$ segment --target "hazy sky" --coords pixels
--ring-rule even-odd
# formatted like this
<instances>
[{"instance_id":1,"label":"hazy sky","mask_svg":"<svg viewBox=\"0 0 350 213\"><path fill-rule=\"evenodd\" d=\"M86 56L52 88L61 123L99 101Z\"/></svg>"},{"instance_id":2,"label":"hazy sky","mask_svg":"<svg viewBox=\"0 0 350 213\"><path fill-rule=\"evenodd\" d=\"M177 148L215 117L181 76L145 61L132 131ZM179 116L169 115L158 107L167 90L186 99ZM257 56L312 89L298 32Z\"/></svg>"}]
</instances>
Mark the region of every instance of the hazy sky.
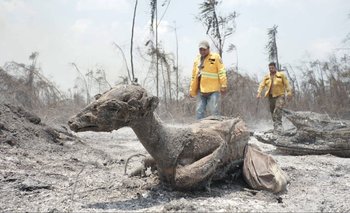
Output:
<instances>
[{"instance_id":1,"label":"hazy sky","mask_svg":"<svg viewBox=\"0 0 350 213\"><path fill-rule=\"evenodd\" d=\"M135 0L0 0L0 67L9 60L29 64L29 54L35 51L39 52L38 62L42 69L44 75L55 81L62 90L74 87L74 80L78 74L69 63L75 62L83 72L87 70L98 66L106 70L109 79L112 83L120 80L119 76L127 75L125 67L121 54L111 43L115 42L123 48L125 54L129 59L131 27L134 5ZM237 58L240 72L260 77L265 73L268 62L265 47L268 39L266 30L274 25L278 25L277 43L281 63L294 65L298 65L304 59L323 59L342 45L342 41L350 31L350 0L224 0L219 9L223 15L236 11L239 15L236 21L237 26L235 34L226 42L236 44L238 57L235 52L229 53L224 53L223 60L226 66L236 66ZM179 42L179 64L183 77L190 78L193 61L198 52L198 42L203 39L207 39L204 27L194 18L198 13L199 4L204 0L172 0L168 9L160 24L159 37L167 51L175 53L175 36L174 29L175 23ZM136 21L134 48L144 48L145 41L149 38L149 31L150 9L148 0L139 0ZM138 58L135 62L137 77L142 78L148 70L147 62ZM160 15L166 7L159 7ZM159 5L164 1L159 0Z\"/></svg>"}]
</instances>

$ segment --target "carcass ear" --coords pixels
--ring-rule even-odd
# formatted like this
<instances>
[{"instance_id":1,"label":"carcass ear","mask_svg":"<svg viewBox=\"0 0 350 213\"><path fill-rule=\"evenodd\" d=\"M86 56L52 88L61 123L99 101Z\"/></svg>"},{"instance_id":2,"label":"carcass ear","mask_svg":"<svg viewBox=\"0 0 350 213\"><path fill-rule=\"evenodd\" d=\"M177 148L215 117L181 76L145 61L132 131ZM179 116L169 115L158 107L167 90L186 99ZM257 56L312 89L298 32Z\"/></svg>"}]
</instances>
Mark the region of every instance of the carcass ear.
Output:
<instances>
[{"instance_id":1,"label":"carcass ear","mask_svg":"<svg viewBox=\"0 0 350 213\"><path fill-rule=\"evenodd\" d=\"M111 100L108 100L103 103L99 106L99 108L103 108L109 110L117 111L121 109L123 107L121 102L117 100L113 99L109 99Z\"/></svg>"},{"instance_id":2,"label":"carcass ear","mask_svg":"<svg viewBox=\"0 0 350 213\"><path fill-rule=\"evenodd\" d=\"M147 99L147 110L151 111L153 112L157 107L159 103L159 98L155 96L153 96L148 98Z\"/></svg>"},{"instance_id":3,"label":"carcass ear","mask_svg":"<svg viewBox=\"0 0 350 213\"><path fill-rule=\"evenodd\" d=\"M101 94L97 94L94 96L95 100L97 100L103 95Z\"/></svg>"},{"instance_id":4,"label":"carcass ear","mask_svg":"<svg viewBox=\"0 0 350 213\"><path fill-rule=\"evenodd\" d=\"M129 106L137 108L137 109L141 107L142 105L139 100L137 100L134 98L131 99L127 102Z\"/></svg>"}]
</instances>

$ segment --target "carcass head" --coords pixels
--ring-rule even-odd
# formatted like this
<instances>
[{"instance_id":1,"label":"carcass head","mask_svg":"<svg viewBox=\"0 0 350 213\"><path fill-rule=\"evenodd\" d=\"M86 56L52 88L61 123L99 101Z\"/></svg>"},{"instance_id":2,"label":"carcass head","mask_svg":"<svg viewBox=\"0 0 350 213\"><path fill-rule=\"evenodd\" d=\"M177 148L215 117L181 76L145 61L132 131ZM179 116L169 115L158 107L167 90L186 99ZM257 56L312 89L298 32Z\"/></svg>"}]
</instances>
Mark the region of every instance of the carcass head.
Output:
<instances>
[{"instance_id":1,"label":"carcass head","mask_svg":"<svg viewBox=\"0 0 350 213\"><path fill-rule=\"evenodd\" d=\"M150 113L153 113L159 102L157 97L148 95L145 89L137 85L119 85L101 95L96 96L96 100L83 109L83 110L76 115L70 118L68 122L70 129L76 132L89 131L100 131L107 132L115 130L128 125L135 120L141 119Z\"/></svg>"}]
</instances>

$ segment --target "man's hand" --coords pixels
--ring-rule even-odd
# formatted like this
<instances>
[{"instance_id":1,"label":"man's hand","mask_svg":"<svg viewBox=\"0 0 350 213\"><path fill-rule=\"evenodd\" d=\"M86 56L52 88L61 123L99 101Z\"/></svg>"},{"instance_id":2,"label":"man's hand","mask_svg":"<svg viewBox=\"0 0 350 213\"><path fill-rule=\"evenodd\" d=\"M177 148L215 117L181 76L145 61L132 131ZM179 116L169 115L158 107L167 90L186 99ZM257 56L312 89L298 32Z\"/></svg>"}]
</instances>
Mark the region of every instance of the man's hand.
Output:
<instances>
[{"instance_id":1,"label":"man's hand","mask_svg":"<svg viewBox=\"0 0 350 213\"><path fill-rule=\"evenodd\" d=\"M259 99L261 98L261 95L259 94L257 94L256 98Z\"/></svg>"},{"instance_id":2,"label":"man's hand","mask_svg":"<svg viewBox=\"0 0 350 213\"><path fill-rule=\"evenodd\" d=\"M225 95L227 91L227 88L225 87L221 87L220 91L221 95Z\"/></svg>"}]
</instances>

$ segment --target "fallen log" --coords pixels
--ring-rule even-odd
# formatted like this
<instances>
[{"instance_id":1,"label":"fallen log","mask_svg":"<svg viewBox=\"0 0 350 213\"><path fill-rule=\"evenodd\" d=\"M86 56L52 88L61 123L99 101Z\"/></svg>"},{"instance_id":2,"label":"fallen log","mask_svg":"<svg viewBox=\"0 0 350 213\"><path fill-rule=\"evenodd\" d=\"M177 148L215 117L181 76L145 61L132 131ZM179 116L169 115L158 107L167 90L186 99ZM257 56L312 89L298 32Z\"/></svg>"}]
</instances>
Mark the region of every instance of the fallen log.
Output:
<instances>
[{"instance_id":1,"label":"fallen log","mask_svg":"<svg viewBox=\"0 0 350 213\"><path fill-rule=\"evenodd\" d=\"M256 132L253 134L255 138L261 142L271 144L277 147L277 149L285 153L293 155L307 155L314 154L318 155L323 154L330 154L341 157L350 157L350 120L336 120L327 115L308 111L293 111L284 109L283 111L285 116L295 127L279 134L275 134L271 131L260 132Z\"/></svg>"}]
</instances>

